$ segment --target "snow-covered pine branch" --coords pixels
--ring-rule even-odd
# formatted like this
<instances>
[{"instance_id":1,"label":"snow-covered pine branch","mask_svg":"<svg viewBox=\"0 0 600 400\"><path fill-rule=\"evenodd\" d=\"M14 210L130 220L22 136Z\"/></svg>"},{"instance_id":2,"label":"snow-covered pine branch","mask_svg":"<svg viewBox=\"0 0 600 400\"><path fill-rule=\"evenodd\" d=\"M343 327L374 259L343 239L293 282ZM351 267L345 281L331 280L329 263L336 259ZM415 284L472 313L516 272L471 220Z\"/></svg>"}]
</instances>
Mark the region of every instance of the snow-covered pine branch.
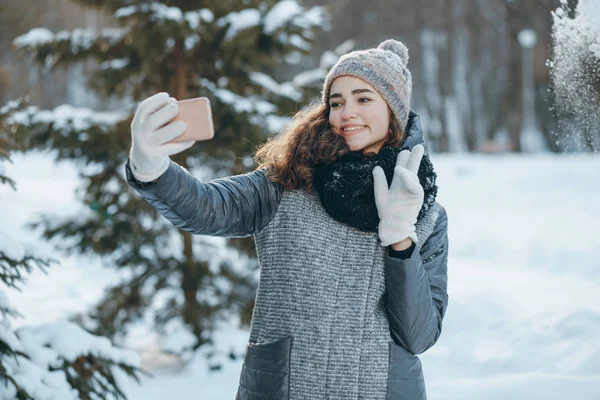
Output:
<instances>
[{"instance_id":1,"label":"snow-covered pine branch","mask_svg":"<svg viewBox=\"0 0 600 400\"><path fill-rule=\"evenodd\" d=\"M53 261L30 243L23 243L13 239L7 234L0 230L0 400L13 400L17 399L34 400L77 400L82 398L93 399L117 400L126 398L121 388L126 375L139 381L140 367L140 359L136 353L116 347L106 338L92 335L69 321L58 321L37 326L24 326L16 330L12 328L11 320L20 316L10 304L4 289L18 289L24 278L35 266L46 267ZM9 145L3 141L0 162L7 162ZM0 177L8 179L4 174L3 164L0 163ZM0 117L6 114L6 106L0 112Z\"/></svg>"},{"instance_id":2,"label":"snow-covered pine branch","mask_svg":"<svg viewBox=\"0 0 600 400\"><path fill-rule=\"evenodd\" d=\"M104 28L99 30L75 28L69 31L65 30L54 33L46 28L37 27L26 33L15 38L12 43L16 50L20 53L33 54L37 62L50 68L63 63L67 63L84 59L95 53L106 53L109 49L113 52L119 53L126 53L124 49L128 47L126 37L130 29L124 28Z\"/></svg>"},{"instance_id":3,"label":"snow-covered pine branch","mask_svg":"<svg viewBox=\"0 0 600 400\"><path fill-rule=\"evenodd\" d=\"M309 51L312 47L310 40L314 38L314 28L326 29L329 25L329 17L323 6L315 6L307 9L299 4L296 0L284 0L277 3L265 13L258 9L249 8L229 13L217 19L217 26L228 26L225 40L234 40L238 35L242 35L247 30L262 25L264 35L272 36L284 46L289 46L292 51Z\"/></svg>"},{"instance_id":4,"label":"snow-covered pine branch","mask_svg":"<svg viewBox=\"0 0 600 400\"><path fill-rule=\"evenodd\" d=\"M167 22L175 22L181 24L186 22L191 29L198 29L203 22L209 23L214 20L214 15L212 11L207 8L184 12L180 8L172 6L168 6L159 2L151 2L153 3L135 4L117 9L114 14L115 18L129 22L134 19L141 17L144 21L151 21L158 24L163 24Z\"/></svg>"},{"instance_id":5,"label":"snow-covered pine branch","mask_svg":"<svg viewBox=\"0 0 600 400\"><path fill-rule=\"evenodd\" d=\"M298 88L315 87L320 88L328 70L337 62L340 57L354 49L355 45L355 40L348 40L337 46L333 51L328 50L323 53L320 58L319 66L311 70L306 70L294 76L292 80L293 85Z\"/></svg>"},{"instance_id":6,"label":"snow-covered pine branch","mask_svg":"<svg viewBox=\"0 0 600 400\"><path fill-rule=\"evenodd\" d=\"M76 137L78 141L83 142L91 140L103 140L98 135L109 135L114 132L116 126L129 120L131 113L126 111L99 112L88 108L80 108L67 104L60 105L52 110L42 110L35 106L25 106L23 101L10 101L0 109L0 116L4 121L5 126L14 132L24 130L47 136L48 146L51 141Z\"/></svg>"},{"instance_id":7,"label":"snow-covered pine branch","mask_svg":"<svg viewBox=\"0 0 600 400\"><path fill-rule=\"evenodd\" d=\"M241 96L227 89L218 87L215 83L203 78L200 81L201 86L210 91L215 98L222 103L227 104L233 107L237 113L245 113L249 114L249 122L257 126L264 127L270 133L274 133L279 131L290 121L289 117L283 117L277 114L277 107L273 104L256 96ZM272 85L278 85L273 80Z\"/></svg>"},{"instance_id":8,"label":"snow-covered pine branch","mask_svg":"<svg viewBox=\"0 0 600 400\"><path fill-rule=\"evenodd\" d=\"M272 7L266 15L264 21L264 33L270 35L284 28L298 28L303 38L313 39L313 29L318 27L322 29L328 28L329 21L327 13L323 7L319 6L315 6L308 9L302 6L295 0L285 0L279 2Z\"/></svg>"},{"instance_id":9,"label":"snow-covered pine branch","mask_svg":"<svg viewBox=\"0 0 600 400\"><path fill-rule=\"evenodd\" d=\"M168 6L159 2L151 2L153 3L134 4L119 8L114 12L113 16L121 23L127 26L131 26L137 29L143 29L146 23L152 23L155 28L164 28L172 37L164 43L168 49L174 45L174 37L182 37L187 51L193 50L197 46L200 41L200 37L204 31L204 25L212 23L215 17L212 10L205 8L187 11L183 11L178 7L172 6Z\"/></svg>"},{"instance_id":10,"label":"snow-covered pine branch","mask_svg":"<svg viewBox=\"0 0 600 400\"><path fill-rule=\"evenodd\" d=\"M0 388L0 400L12 400L16 398L42 400L91 398L102 399L126 399L120 387L123 373L137 380L140 370L140 359L134 352L124 350L112 345L108 339L90 334L72 323L65 321L59 321L34 327L27 326L14 330L11 324L11 319L19 316L17 311L11 306L5 293L0 286ZM16 288L18 283L24 279L25 272L30 272L36 263L48 266L50 262L46 257L34 250L32 245L19 242L0 231L0 280L10 288Z\"/></svg>"},{"instance_id":11,"label":"snow-covered pine branch","mask_svg":"<svg viewBox=\"0 0 600 400\"><path fill-rule=\"evenodd\" d=\"M81 398L108 399L126 399L121 387L124 373L137 381L139 377L140 359L134 352L115 347L108 339L90 334L74 324L67 321L62 321L31 327L23 327L13 331L7 312L0 312L0 388L0 400L12 400L19 398L42 400L77 400ZM1 289L0 298L6 298Z\"/></svg>"}]
</instances>

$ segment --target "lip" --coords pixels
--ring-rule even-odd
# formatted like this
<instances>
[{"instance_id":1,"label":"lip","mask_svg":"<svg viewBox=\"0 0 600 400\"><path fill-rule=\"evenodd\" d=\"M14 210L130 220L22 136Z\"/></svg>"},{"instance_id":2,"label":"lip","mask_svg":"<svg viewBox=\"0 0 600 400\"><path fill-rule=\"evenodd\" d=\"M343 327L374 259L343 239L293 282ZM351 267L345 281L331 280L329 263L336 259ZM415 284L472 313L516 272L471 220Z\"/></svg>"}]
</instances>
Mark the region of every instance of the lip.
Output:
<instances>
[{"instance_id":1,"label":"lip","mask_svg":"<svg viewBox=\"0 0 600 400\"><path fill-rule=\"evenodd\" d=\"M346 137L352 136L361 132L365 130L368 127L365 125L358 125L354 124L350 125L351 124L347 125L343 125L340 129L341 134ZM345 132L344 129L351 127L362 127L362 129L359 129L348 132Z\"/></svg>"}]
</instances>

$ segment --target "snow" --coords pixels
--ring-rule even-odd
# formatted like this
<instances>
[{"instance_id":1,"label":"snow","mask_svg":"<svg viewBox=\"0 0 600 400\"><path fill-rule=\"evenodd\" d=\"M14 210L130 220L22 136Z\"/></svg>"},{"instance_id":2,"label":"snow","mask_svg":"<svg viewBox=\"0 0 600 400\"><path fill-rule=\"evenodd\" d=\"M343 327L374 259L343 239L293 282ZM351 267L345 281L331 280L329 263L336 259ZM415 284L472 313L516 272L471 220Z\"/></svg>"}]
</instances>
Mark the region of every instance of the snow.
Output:
<instances>
[{"instance_id":1,"label":"snow","mask_svg":"<svg viewBox=\"0 0 600 400\"><path fill-rule=\"evenodd\" d=\"M597 179L600 162L599 155L507 155L435 154L431 157L438 173L439 199L449 214L449 304L442 335L437 344L422 356L429 398L449 400L561 400L566 399L597 400L600 383L600 272L598 265L600 254L596 230L600 223L600 186ZM242 361L228 359L228 351L243 352L249 331L237 329L233 322L218 329L214 347L203 348L185 365L158 352L158 347L148 332L137 325L126 347L136 350L155 377L142 379L143 384L127 383L126 391L130 399L234 399ZM61 263L49 269L48 277L39 271L33 273L22 293L7 291L10 302L25 316L15 323L46 324L89 306L101 296L103 288L119 280L119 272L104 268L98 261L53 253ZM27 156L13 155L14 164L5 164L6 172L18 183L18 192L0 185L0 219L3 231L19 242L34 241L33 234L22 227L38 212L61 211L64 215L80 208L72 191L77 185L77 170L66 163L53 165L47 156L36 153ZM185 339L185 332L175 320L169 327L172 337L168 344ZM211 373L204 357L215 352L211 362L226 361L220 371ZM38 344L48 339L48 335L36 339ZM64 351L77 349L78 343ZM39 357L52 357L41 352Z\"/></svg>"},{"instance_id":2,"label":"snow","mask_svg":"<svg viewBox=\"0 0 600 400\"><path fill-rule=\"evenodd\" d=\"M11 348L16 351L22 350L20 343L17 337L12 330L8 320L5 315L4 309L8 308L8 304L7 307L2 306L3 312L0 316L0 339L4 342ZM0 290L0 296L3 302L8 300L5 293Z\"/></svg>"},{"instance_id":3,"label":"snow","mask_svg":"<svg viewBox=\"0 0 600 400\"><path fill-rule=\"evenodd\" d=\"M285 62L292 65L299 64L302 59L302 55L303 54L298 51L292 51L288 53L283 58Z\"/></svg>"},{"instance_id":4,"label":"snow","mask_svg":"<svg viewBox=\"0 0 600 400\"><path fill-rule=\"evenodd\" d=\"M292 83L286 82L288 83L279 84L268 75L260 72L251 72L249 75L250 80L259 85L263 87L274 94L289 98L295 101L300 102L302 98L302 94L298 90Z\"/></svg>"},{"instance_id":5,"label":"snow","mask_svg":"<svg viewBox=\"0 0 600 400\"><path fill-rule=\"evenodd\" d=\"M129 64L131 59L127 58L116 58L118 59L113 59L106 61L103 62L99 64L99 68L103 70L111 69L120 70L126 68Z\"/></svg>"},{"instance_id":6,"label":"snow","mask_svg":"<svg viewBox=\"0 0 600 400\"><path fill-rule=\"evenodd\" d=\"M326 51L321 55L318 68L310 70L306 70L295 75L292 79L292 84L298 88L301 88L309 86L316 86L321 87L323 81L327 74L329 69L338 61L341 56L351 51L355 46L355 40L347 40L338 46L332 51ZM289 39L292 41L295 39Z\"/></svg>"},{"instance_id":7,"label":"snow","mask_svg":"<svg viewBox=\"0 0 600 400\"><path fill-rule=\"evenodd\" d=\"M279 2L271 8L265 18L264 27L264 32L269 35L273 34L277 30L284 26L287 22L293 18L298 14L305 10L298 4L296 0L285 0Z\"/></svg>"},{"instance_id":8,"label":"snow","mask_svg":"<svg viewBox=\"0 0 600 400\"><path fill-rule=\"evenodd\" d=\"M597 132L600 127L600 116L597 112L598 102L594 81L600 54L600 3L596 0L579 1L575 18L569 18L561 7L553 15L553 59L549 64L551 68L551 81L555 96L555 111L562 117L558 120L561 135L555 144L568 151L580 151L585 148L600 148Z\"/></svg>"},{"instance_id":9,"label":"snow","mask_svg":"<svg viewBox=\"0 0 600 400\"><path fill-rule=\"evenodd\" d=\"M129 17L134 14L138 11L138 6L134 5L130 5L132 6L128 6L117 9L113 15L116 19Z\"/></svg>"},{"instance_id":10,"label":"snow","mask_svg":"<svg viewBox=\"0 0 600 400\"><path fill-rule=\"evenodd\" d=\"M123 363L139 367L140 361L139 356L132 352L113 347L107 338L95 336L83 330L70 322L59 321L39 326L23 328L19 331L20 338L26 349L52 349L52 352L30 352L31 358L40 364L45 363L52 366L59 367L63 359L72 360L84 355L92 355L99 358L108 359L118 363Z\"/></svg>"},{"instance_id":11,"label":"snow","mask_svg":"<svg viewBox=\"0 0 600 400\"><path fill-rule=\"evenodd\" d=\"M326 27L327 23L327 15L323 7L316 6L307 10L303 7L295 0L283 0L274 5L265 17L264 28L264 32L269 35L291 22L300 27L310 36L308 33L313 27Z\"/></svg>"},{"instance_id":12,"label":"snow","mask_svg":"<svg viewBox=\"0 0 600 400\"><path fill-rule=\"evenodd\" d=\"M170 21L181 22L183 19L183 12L177 7L171 7L158 2L149 3L138 5L133 5L120 8L115 11L114 16L116 19L129 17L139 12L149 14L150 20L156 22L162 23L166 21Z\"/></svg>"},{"instance_id":13,"label":"snow","mask_svg":"<svg viewBox=\"0 0 600 400\"><path fill-rule=\"evenodd\" d=\"M272 115L266 116L266 128L269 133L274 134L282 131L291 121L291 117Z\"/></svg>"},{"instance_id":14,"label":"snow","mask_svg":"<svg viewBox=\"0 0 600 400\"><path fill-rule=\"evenodd\" d=\"M79 398L77 391L71 388L62 369L66 362L72 362L80 357L91 355L110 363L110 368L120 384L124 384L125 375L115 365L125 365L139 368L141 364L140 356L132 350L115 347L108 339L92 335L71 322L64 320L68 313L64 312L65 303L61 303L63 310L60 317L52 322L43 322L49 313L39 314L40 302L31 302L31 308L34 312L34 325L25 325L23 318L18 321L21 326L15 332L11 319L22 316L10 304L10 298L35 298L34 292L25 275L25 282L11 282L8 277L8 285L27 286L27 293L19 292L12 288L6 288L6 284L0 282L0 339L10 352L20 352L9 357L0 357L0 370L6 371L13 381L6 381L0 378L0 400L14 400L17 396L17 387L24 389L33 398L43 400L75 400ZM41 258L50 259L47 247L37 239L37 246L30 242L32 234L18 235L23 226L11 225L11 218L20 218L17 207L7 207L1 217L6 232L0 231L0 255L19 262L32 255ZM43 180L60 188L60 179L51 174ZM106 379L94 372L95 376L91 384L95 388ZM52 203L52 197L47 195L40 199L46 205L56 206L60 203ZM52 298L44 298L45 307L54 308ZM72 202L73 198L60 191L59 196ZM42 181L36 180L35 193L39 193ZM43 285L46 289L53 286L46 281ZM39 274L42 270L34 269L33 275ZM7 268L7 262L2 262L2 269ZM26 166L35 168L35 161ZM0 201L4 200L6 196L0 195ZM82 301L84 296L78 296L78 301ZM26 303L16 301L20 306ZM19 237L14 239L15 231Z\"/></svg>"},{"instance_id":15,"label":"snow","mask_svg":"<svg viewBox=\"0 0 600 400\"><path fill-rule=\"evenodd\" d=\"M70 41L71 51L75 54L81 51L87 50L99 39L108 41L112 45L118 42L124 36L128 33L128 29L122 28L104 28L98 31L91 29L86 29L76 28L70 31L60 31L54 34L46 28L35 28L25 34L17 37L13 40L13 45L17 48L33 48L48 44L57 41Z\"/></svg>"},{"instance_id":16,"label":"snow","mask_svg":"<svg viewBox=\"0 0 600 400\"><path fill-rule=\"evenodd\" d=\"M186 50L192 50L196 45L200 43L200 36L196 34L193 34L187 37L186 37L184 41L184 45Z\"/></svg>"},{"instance_id":17,"label":"snow","mask_svg":"<svg viewBox=\"0 0 600 400\"><path fill-rule=\"evenodd\" d=\"M229 25L229 27L225 39L230 40L236 36L239 32L259 25L261 18L260 11L257 9L248 8L237 12L230 13L220 18L217 22L218 26L222 26Z\"/></svg>"},{"instance_id":18,"label":"snow","mask_svg":"<svg viewBox=\"0 0 600 400\"><path fill-rule=\"evenodd\" d=\"M208 22L209 23L214 20L214 16L213 12L209 9L199 9L201 10L189 11L184 13L184 17L188 22L188 23L192 29L197 29L200 25L200 21Z\"/></svg>"},{"instance_id":19,"label":"snow","mask_svg":"<svg viewBox=\"0 0 600 400\"><path fill-rule=\"evenodd\" d=\"M0 291L0 310L7 310L10 308L10 304L9 303L8 298L4 292L2 291Z\"/></svg>"},{"instance_id":20,"label":"snow","mask_svg":"<svg viewBox=\"0 0 600 400\"><path fill-rule=\"evenodd\" d=\"M325 30L330 30L329 20L329 16L325 8L320 6L315 6L301 13L301 15L295 19L296 23L301 26L308 30L313 27L320 27ZM312 38L312 33L305 32L307 37Z\"/></svg>"},{"instance_id":21,"label":"snow","mask_svg":"<svg viewBox=\"0 0 600 400\"><path fill-rule=\"evenodd\" d=\"M597 0L579 0L578 10L590 20L592 26L596 27L596 30L600 29L600 2Z\"/></svg>"},{"instance_id":22,"label":"snow","mask_svg":"<svg viewBox=\"0 0 600 400\"><path fill-rule=\"evenodd\" d=\"M61 399L79 399L78 393L69 386L61 369L65 360L72 361L81 356L92 355L117 363L125 363L139 368L140 364L139 356L130 350L125 350L114 347L106 338L93 336L70 322L62 321L30 328L23 328L17 331L16 335L9 330L9 325L0 320L0 337L14 350L27 354L29 358L18 355L13 358L7 358L0 361L15 381L36 399L56 400ZM4 389L0 394L0 400L14 400L14 387L8 382L8 390Z\"/></svg>"},{"instance_id":23,"label":"snow","mask_svg":"<svg viewBox=\"0 0 600 400\"><path fill-rule=\"evenodd\" d=\"M294 34L289 37L289 43L298 48L308 51L312 48L312 44L301 37L301 36Z\"/></svg>"},{"instance_id":24,"label":"snow","mask_svg":"<svg viewBox=\"0 0 600 400\"><path fill-rule=\"evenodd\" d=\"M25 255L25 250L21 243L20 243L4 233L5 232L0 231L0 254L5 256L16 261L20 261L24 259Z\"/></svg>"},{"instance_id":25,"label":"snow","mask_svg":"<svg viewBox=\"0 0 600 400\"><path fill-rule=\"evenodd\" d=\"M54 40L54 35L49 29L45 28L34 28L26 34L17 37L13 40L13 44L17 47L33 46L39 46L50 43Z\"/></svg>"},{"instance_id":26,"label":"snow","mask_svg":"<svg viewBox=\"0 0 600 400\"><path fill-rule=\"evenodd\" d=\"M189 27L193 30L197 30L200 26L202 21L210 23L214 20L214 13L209 9L204 8L202 9L183 12L180 8L166 5L158 2L153 2L148 4L134 5L127 6L117 9L113 15L117 19L123 19L132 17L139 13L143 13L148 15L150 20L159 23L165 23L166 21L180 23L186 22Z\"/></svg>"},{"instance_id":27,"label":"snow","mask_svg":"<svg viewBox=\"0 0 600 400\"><path fill-rule=\"evenodd\" d=\"M261 115L264 115L275 112L278 108L273 104L268 102L254 96L247 96L243 97L229 90L222 88L217 88L214 83L204 78L201 79L201 84L213 92L213 93L221 102L232 105L238 113L248 112L251 113L256 112Z\"/></svg>"},{"instance_id":28,"label":"snow","mask_svg":"<svg viewBox=\"0 0 600 400\"><path fill-rule=\"evenodd\" d=\"M306 71L298 74L294 76L292 81L296 86L301 87L307 86L316 82L322 83L326 75L326 70L318 68L320 69L317 69Z\"/></svg>"},{"instance_id":29,"label":"snow","mask_svg":"<svg viewBox=\"0 0 600 400\"><path fill-rule=\"evenodd\" d=\"M30 106L22 111L14 112L8 119L8 123L16 123L26 125L41 123L53 123L55 129L63 129L71 125L77 130L86 130L93 126L98 126L111 127L121 121L130 117L129 113L125 111L115 111L101 112L95 111L89 108L79 107L75 107L69 104L64 104L56 107L54 110L41 110L35 106Z\"/></svg>"},{"instance_id":30,"label":"snow","mask_svg":"<svg viewBox=\"0 0 600 400\"><path fill-rule=\"evenodd\" d=\"M262 22L264 25L264 33L268 35L272 35L279 29L287 24L292 24L303 29L303 36L311 38L311 29L315 27L326 26L327 18L323 7L313 7L308 10L298 4L296 0L284 0L277 3L272 7L262 20L260 10L252 8L247 8L237 12L232 12L220 18L216 23L220 26L230 25L226 35L226 40L230 40L242 31L248 29L258 26ZM295 45L301 48L310 47L309 43L300 37L292 39Z\"/></svg>"},{"instance_id":31,"label":"snow","mask_svg":"<svg viewBox=\"0 0 600 400\"><path fill-rule=\"evenodd\" d=\"M595 38L595 42L589 46L589 50L594 53L596 57L600 58L600 1L596 0L581 0L581 1L578 7L579 12L589 21L589 25L590 35Z\"/></svg>"},{"instance_id":32,"label":"snow","mask_svg":"<svg viewBox=\"0 0 600 400\"><path fill-rule=\"evenodd\" d=\"M1 314L0 319L0 339L13 350L26 354L27 359L20 354L13 357L0 358L0 366L5 369L18 385L25 389L34 399L48 400L69 399L75 400L79 398L77 392L70 387L65 378L64 372L60 370L65 361L73 361L82 356L92 355L115 364L120 363L139 368L140 364L140 356L131 350L121 349L113 346L108 339L92 335L70 322L60 320L49 324L43 324L32 327L24 327L14 332L5 314ZM0 393L0 400L15 400L15 388L12 383L0 380L3 389ZM0 300L5 304L7 298L0 289Z\"/></svg>"}]
</instances>

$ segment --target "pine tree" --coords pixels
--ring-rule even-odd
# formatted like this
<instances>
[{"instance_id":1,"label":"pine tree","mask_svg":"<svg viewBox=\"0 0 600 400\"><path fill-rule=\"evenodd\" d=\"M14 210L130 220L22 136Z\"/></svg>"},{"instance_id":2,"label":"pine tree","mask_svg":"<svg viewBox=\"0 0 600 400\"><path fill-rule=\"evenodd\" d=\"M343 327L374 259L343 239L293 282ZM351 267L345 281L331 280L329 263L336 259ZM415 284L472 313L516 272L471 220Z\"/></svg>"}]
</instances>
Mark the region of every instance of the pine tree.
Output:
<instances>
[{"instance_id":1,"label":"pine tree","mask_svg":"<svg viewBox=\"0 0 600 400\"><path fill-rule=\"evenodd\" d=\"M139 369L139 357L132 352L119 349L107 343L107 339L91 335L79 327L69 322L58 321L33 327L24 326L18 329L12 329L11 320L20 315L9 303L3 288L11 290L21 290L24 277L36 268L45 270L56 261L36 254L35 249L11 238L7 232L0 231L0 400L52 398L68 399L127 399L114 375L120 370L138 381ZM0 135L0 184L6 184L16 191L16 182L4 175L3 168L5 162L10 162L9 151L9 139L4 135ZM4 108L0 112L0 120L8 109Z\"/></svg>"},{"instance_id":2,"label":"pine tree","mask_svg":"<svg viewBox=\"0 0 600 400\"><path fill-rule=\"evenodd\" d=\"M203 178L241 173L253 167L251 155L256 146L287 122L290 114L304 103L303 89L291 82L280 84L270 77L281 64L298 62L310 49L315 30L327 25L326 15L321 7L306 9L293 0L201 1L171 0L162 2L107 0L77 0L114 17L115 27L94 31L79 29L55 33L39 28L15 39L13 43L22 53L31 55L41 68L66 68L83 60L95 59L97 67L87 83L98 96L120 106L101 113L64 104L53 110L40 110L34 106L12 105L9 130L24 149L53 149L60 160L72 160L80 166L83 185L79 199L89 206L90 212L60 221L45 217L33 224L44 229L46 239L60 239L63 251L102 256L107 266L127 271L127 279L111 288L87 318L80 320L93 332L115 338L125 334L131 323L150 316L158 332L164 336L183 329L192 339L182 350L193 350L211 342L211 336L218 322L239 318L243 325L249 323L255 294L257 265L251 239L228 239L228 256L217 256L220 243L177 230L156 213L150 205L139 199L125 181L124 168L130 144L130 122L138 102L155 92L166 91L179 100L203 95L211 100L215 125L215 139L198 144L171 159Z\"/></svg>"}]
</instances>

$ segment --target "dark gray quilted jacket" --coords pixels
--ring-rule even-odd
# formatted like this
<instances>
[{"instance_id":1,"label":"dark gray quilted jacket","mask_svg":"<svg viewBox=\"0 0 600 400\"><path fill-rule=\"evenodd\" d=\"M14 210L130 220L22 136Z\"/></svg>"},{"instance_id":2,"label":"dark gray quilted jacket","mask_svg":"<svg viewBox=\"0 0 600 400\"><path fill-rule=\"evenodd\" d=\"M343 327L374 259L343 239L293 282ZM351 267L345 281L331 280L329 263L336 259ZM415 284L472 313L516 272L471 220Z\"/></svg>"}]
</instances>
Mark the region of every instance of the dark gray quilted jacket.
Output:
<instances>
[{"instance_id":1,"label":"dark gray quilted jacket","mask_svg":"<svg viewBox=\"0 0 600 400\"><path fill-rule=\"evenodd\" d=\"M126 170L129 183L151 204L177 227L197 234L236 237L254 235L261 270L249 341L246 351L236 398L240 400L318 400L322 399L407 400L425 400L426 394L421 362L417 356L435 344L440 334L447 303L447 217L444 209L436 202L416 224L419 242L410 259L391 258L380 244L376 233L362 232L332 219L324 210L315 193L301 190L288 191L269 181L260 169L248 174L214 180L204 184L172 161L169 168L156 183L142 184L134 179L127 162Z\"/></svg>"}]
</instances>

